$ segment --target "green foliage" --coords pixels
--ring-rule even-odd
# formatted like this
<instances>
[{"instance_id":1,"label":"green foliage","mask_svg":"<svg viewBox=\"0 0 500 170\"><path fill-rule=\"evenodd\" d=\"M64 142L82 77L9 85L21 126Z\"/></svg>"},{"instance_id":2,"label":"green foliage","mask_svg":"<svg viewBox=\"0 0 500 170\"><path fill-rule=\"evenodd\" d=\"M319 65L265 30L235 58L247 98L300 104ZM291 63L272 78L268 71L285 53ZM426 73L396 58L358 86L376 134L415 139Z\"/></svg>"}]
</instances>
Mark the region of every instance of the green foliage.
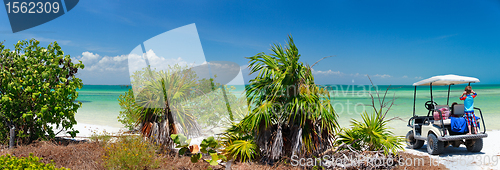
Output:
<instances>
[{"instance_id":1,"label":"green foliage","mask_svg":"<svg viewBox=\"0 0 500 170\"><path fill-rule=\"evenodd\" d=\"M216 141L214 137L209 137L203 140L200 145L200 150L198 150L202 153L197 153L197 151L190 150L190 146L189 146L191 139L186 139L188 138L181 134L172 134L171 137L173 141L176 145L176 148L179 148L179 155L183 155L187 154L191 155L191 162L195 163L202 159L203 154L212 156L210 160L204 160L211 164L212 165L218 165L218 161L220 160L225 161L226 157L222 154L218 153L217 151L221 146L217 140Z\"/></svg>"},{"instance_id":2,"label":"green foliage","mask_svg":"<svg viewBox=\"0 0 500 170\"><path fill-rule=\"evenodd\" d=\"M139 136L120 136L115 143L108 143L105 147L105 155L103 156L104 166L108 169L153 169L158 167L158 161L154 157L156 150L156 146L144 140Z\"/></svg>"},{"instance_id":3,"label":"green foliage","mask_svg":"<svg viewBox=\"0 0 500 170\"><path fill-rule=\"evenodd\" d=\"M134 130L137 126L136 126L138 121L140 118L139 116L140 108L135 102L133 91L132 89L128 89L130 90L124 94L119 96L118 100L121 108L122 109L119 114L118 119L118 121L122 123L124 126L130 130Z\"/></svg>"},{"instance_id":4,"label":"green foliage","mask_svg":"<svg viewBox=\"0 0 500 170\"><path fill-rule=\"evenodd\" d=\"M234 86L218 86L222 88L216 89L213 91L189 101L191 103L190 107L193 111L193 116L197 117L197 122L206 129L209 129L215 127L228 127L234 122L238 122L244 118L248 113L247 102L244 96L239 97L230 92L235 89ZM221 89L224 88L226 92L227 102L224 98L224 91ZM228 112L227 105L229 105L233 112Z\"/></svg>"},{"instance_id":5,"label":"green foliage","mask_svg":"<svg viewBox=\"0 0 500 170\"><path fill-rule=\"evenodd\" d=\"M120 96L119 100L122 111L120 112L119 121L131 130L138 126L142 134L156 142L167 146L171 146L170 135L180 133L184 134L188 136L201 134L201 129L212 129L216 127L228 126L234 121L239 121L247 114L246 101L244 97L237 97L229 92L235 88L223 86L212 79L199 79L195 72L186 67L182 67L178 65L174 65L167 70L158 71L147 68L135 72L131 77L133 89ZM153 129L158 129L159 134L168 134L160 136L153 132ZM234 112L228 112L228 104ZM164 127L163 123L167 123L167 127Z\"/></svg>"},{"instance_id":6,"label":"green foliage","mask_svg":"<svg viewBox=\"0 0 500 170\"><path fill-rule=\"evenodd\" d=\"M226 159L226 157L218 152L217 151L221 146L217 140L216 141L214 137L208 137L201 142L200 147L201 147L200 150L202 153L207 154L211 156L211 160L207 161L211 164L209 165L217 165L219 160L225 161Z\"/></svg>"},{"instance_id":7,"label":"green foliage","mask_svg":"<svg viewBox=\"0 0 500 170\"><path fill-rule=\"evenodd\" d=\"M397 153L398 149L403 149L401 144L402 140L394 136L392 132L388 130L387 125L387 121L382 119L374 113L370 114L365 112L361 114L363 121L351 120L352 128L350 129L344 129L338 136L338 143L345 143L350 145L356 149L361 150L366 150L375 151L384 150L384 154L393 153Z\"/></svg>"},{"instance_id":8,"label":"green foliage","mask_svg":"<svg viewBox=\"0 0 500 170\"><path fill-rule=\"evenodd\" d=\"M33 170L37 169L56 170L58 169L63 170L68 168L56 168L53 163L46 164L39 161L43 158L41 158L34 156L33 157L33 153L30 153L29 157L25 157L19 158L8 154L0 156L0 168L3 169L24 169L29 170L33 169Z\"/></svg>"},{"instance_id":9,"label":"green foliage","mask_svg":"<svg viewBox=\"0 0 500 170\"><path fill-rule=\"evenodd\" d=\"M176 148L179 148L179 155L183 155L190 150L188 148L191 141L191 139L188 140L184 135L180 134L172 134L171 137L173 141L176 145L175 149Z\"/></svg>"},{"instance_id":10,"label":"green foliage","mask_svg":"<svg viewBox=\"0 0 500 170\"><path fill-rule=\"evenodd\" d=\"M71 128L76 124L75 115L77 109L81 107L81 102L75 102L78 96L76 89L82 87L82 81L74 76L79 69L83 69L84 65L81 62L77 63L72 62L70 56L64 54L57 42L52 43L46 48L38 46L40 42L34 39L27 41L20 41L16 44L14 50L6 49L4 45L0 45L0 121L6 125L3 128L9 127L10 122L15 125L17 133L17 138L26 143L34 140L47 138L46 133L50 139L55 136L52 126L56 128L61 128L65 130L73 130L71 135L74 136L78 133ZM2 128L2 133L6 130Z\"/></svg>"},{"instance_id":11,"label":"green foliage","mask_svg":"<svg viewBox=\"0 0 500 170\"><path fill-rule=\"evenodd\" d=\"M258 146L251 140L236 140L227 148L226 149L227 153L234 157L242 162L253 160L256 156L256 154L258 151Z\"/></svg>"},{"instance_id":12,"label":"green foliage","mask_svg":"<svg viewBox=\"0 0 500 170\"><path fill-rule=\"evenodd\" d=\"M253 140L255 138L249 132L245 132L245 130L238 127L238 124L234 124L229 128L227 129L225 133L222 134L221 140L221 144L223 148L223 152L228 159L234 159L241 162L249 161L253 160L259 156L259 148Z\"/></svg>"},{"instance_id":13,"label":"green foliage","mask_svg":"<svg viewBox=\"0 0 500 170\"><path fill-rule=\"evenodd\" d=\"M149 137L157 143L162 144L170 145L170 134L174 134L181 133L195 135L201 133L192 109L186 106L185 102L194 95L198 93L195 89L197 81L197 77L194 71L177 65L174 65L167 70L155 71L148 68L135 72L131 77L134 92L138 92L138 94L134 94L135 98L135 104L138 106L137 111L138 115L137 124L141 127L141 132L144 136ZM158 127L162 123L167 123L168 129L161 126L159 134L163 134L163 130L168 135L162 136L154 134L152 130ZM124 106L130 108L135 108L131 106ZM182 127L177 127L178 124Z\"/></svg>"},{"instance_id":14,"label":"green foliage","mask_svg":"<svg viewBox=\"0 0 500 170\"><path fill-rule=\"evenodd\" d=\"M283 155L291 156L293 152L298 153L312 154L318 153L330 146L338 126L337 120L337 116L329 100L329 94L326 90L315 85L310 66L299 61L300 55L290 35L287 45L283 47L277 44L272 47L272 54L260 53L252 57L248 57L249 61L250 74L258 74L255 78L250 80L250 84L246 87L246 96L250 106L251 113L240 122L242 128L247 129L255 134L257 145L264 151L262 155L274 159L279 159ZM284 141L290 142L290 145L283 145Z\"/></svg>"},{"instance_id":15,"label":"green foliage","mask_svg":"<svg viewBox=\"0 0 500 170\"><path fill-rule=\"evenodd\" d=\"M100 133L102 134L98 134L94 132L93 133L90 137L90 140L94 142L98 143L102 146L106 145L111 141L112 137L112 135L106 132Z\"/></svg>"}]
</instances>

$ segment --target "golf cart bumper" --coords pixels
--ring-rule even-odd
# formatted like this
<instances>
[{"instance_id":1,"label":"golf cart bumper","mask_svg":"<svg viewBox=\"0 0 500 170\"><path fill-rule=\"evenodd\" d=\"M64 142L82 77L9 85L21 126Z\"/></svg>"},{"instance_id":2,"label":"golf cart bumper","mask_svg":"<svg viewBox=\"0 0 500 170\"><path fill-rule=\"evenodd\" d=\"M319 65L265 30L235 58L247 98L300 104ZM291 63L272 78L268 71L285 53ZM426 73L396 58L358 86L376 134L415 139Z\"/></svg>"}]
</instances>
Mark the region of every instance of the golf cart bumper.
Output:
<instances>
[{"instance_id":1,"label":"golf cart bumper","mask_svg":"<svg viewBox=\"0 0 500 170\"><path fill-rule=\"evenodd\" d=\"M480 134L464 135L459 135L449 136L449 135L442 137L443 136L438 136L438 140L441 141L451 141L462 140L475 139L484 138L488 137L488 134L484 133Z\"/></svg>"}]
</instances>

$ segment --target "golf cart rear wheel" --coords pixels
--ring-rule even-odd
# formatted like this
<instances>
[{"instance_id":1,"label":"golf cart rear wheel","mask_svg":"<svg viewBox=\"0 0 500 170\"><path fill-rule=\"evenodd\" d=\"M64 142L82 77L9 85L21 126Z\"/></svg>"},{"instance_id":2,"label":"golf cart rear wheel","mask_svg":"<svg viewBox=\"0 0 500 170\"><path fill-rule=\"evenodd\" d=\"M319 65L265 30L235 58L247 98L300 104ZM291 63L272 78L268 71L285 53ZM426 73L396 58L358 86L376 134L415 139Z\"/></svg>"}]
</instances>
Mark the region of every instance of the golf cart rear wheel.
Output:
<instances>
[{"instance_id":1,"label":"golf cart rear wheel","mask_svg":"<svg viewBox=\"0 0 500 170\"><path fill-rule=\"evenodd\" d=\"M444 149L444 142L438 140L436 135L432 133L431 132L428 136L427 141L427 149L428 153L432 155L436 155L442 153Z\"/></svg>"},{"instance_id":2,"label":"golf cart rear wheel","mask_svg":"<svg viewBox=\"0 0 500 170\"><path fill-rule=\"evenodd\" d=\"M415 139L414 136L414 132L415 131L411 130L407 133L406 138L406 142L409 148L413 149L417 149L421 148L424 144L424 141Z\"/></svg>"},{"instance_id":3,"label":"golf cart rear wheel","mask_svg":"<svg viewBox=\"0 0 500 170\"><path fill-rule=\"evenodd\" d=\"M483 146L483 142L482 138L478 138L480 139L476 139L468 140L466 142L466 147L469 152L479 152L481 151Z\"/></svg>"}]
</instances>

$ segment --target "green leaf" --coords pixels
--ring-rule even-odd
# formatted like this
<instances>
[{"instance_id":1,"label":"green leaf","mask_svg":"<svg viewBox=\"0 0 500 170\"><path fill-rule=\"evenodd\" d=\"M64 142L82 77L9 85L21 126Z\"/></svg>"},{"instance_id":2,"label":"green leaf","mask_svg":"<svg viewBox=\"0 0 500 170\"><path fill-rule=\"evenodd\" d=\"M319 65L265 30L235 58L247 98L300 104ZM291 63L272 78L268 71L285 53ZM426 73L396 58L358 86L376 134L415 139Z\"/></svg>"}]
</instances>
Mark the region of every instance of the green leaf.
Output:
<instances>
[{"instance_id":1,"label":"green leaf","mask_svg":"<svg viewBox=\"0 0 500 170\"><path fill-rule=\"evenodd\" d=\"M200 153L196 154L195 154L191 156L191 162L194 163L198 162L198 160L200 160L202 156L202 154Z\"/></svg>"},{"instance_id":2,"label":"green leaf","mask_svg":"<svg viewBox=\"0 0 500 170\"><path fill-rule=\"evenodd\" d=\"M209 150L208 151L209 154L217 153L215 150L211 149Z\"/></svg>"},{"instance_id":3,"label":"green leaf","mask_svg":"<svg viewBox=\"0 0 500 170\"><path fill-rule=\"evenodd\" d=\"M210 165L214 165L212 166L218 165L218 162L217 161L219 160L218 155L217 153L212 153L210 154L212 158L210 161Z\"/></svg>"},{"instance_id":4,"label":"green leaf","mask_svg":"<svg viewBox=\"0 0 500 170\"><path fill-rule=\"evenodd\" d=\"M205 153L207 153L208 152L205 147L201 147L203 148L200 148L200 152Z\"/></svg>"},{"instance_id":5,"label":"green leaf","mask_svg":"<svg viewBox=\"0 0 500 170\"><path fill-rule=\"evenodd\" d=\"M179 150L179 155L183 155L187 152L186 151L190 150L188 148L184 147Z\"/></svg>"}]
</instances>

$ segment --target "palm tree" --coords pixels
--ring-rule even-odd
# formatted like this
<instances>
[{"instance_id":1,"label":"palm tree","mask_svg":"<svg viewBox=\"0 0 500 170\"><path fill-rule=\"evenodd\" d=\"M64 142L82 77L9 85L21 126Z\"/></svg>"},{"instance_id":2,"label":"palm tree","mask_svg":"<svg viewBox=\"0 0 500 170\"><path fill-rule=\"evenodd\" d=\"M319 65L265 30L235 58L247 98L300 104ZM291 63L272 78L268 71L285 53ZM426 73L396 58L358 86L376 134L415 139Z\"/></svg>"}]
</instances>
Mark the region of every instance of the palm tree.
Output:
<instances>
[{"instance_id":1,"label":"palm tree","mask_svg":"<svg viewBox=\"0 0 500 170\"><path fill-rule=\"evenodd\" d=\"M192 115L192 109L185 103L195 95L199 95L199 91L196 90L197 85L197 77L195 73L189 69L183 69L177 65L165 71L157 71L146 69L136 72L132 77L134 88L136 88L134 91L140 92L135 100L139 110L139 117L136 124L140 127L140 131L142 135L151 139L158 144L169 146L173 145L170 135L181 133L192 137L200 135L200 129L195 117Z\"/></svg>"},{"instance_id":2,"label":"palm tree","mask_svg":"<svg viewBox=\"0 0 500 170\"><path fill-rule=\"evenodd\" d=\"M246 88L246 96L251 112L240 123L239 127L251 131L255 136L256 142L260 149L263 156L263 161L272 161L280 158L285 155L301 154L306 155L316 154L332 146L334 137L338 127L337 116L329 100L329 94L326 90L315 85L310 66L299 61L300 56L291 36L289 36L288 44L283 48L280 44L274 44L271 50L273 54L260 53L252 57L248 57L249 61L250 74L257 73L257 77L251 80L249 85Z\"/></svg>"}]
</instances>

